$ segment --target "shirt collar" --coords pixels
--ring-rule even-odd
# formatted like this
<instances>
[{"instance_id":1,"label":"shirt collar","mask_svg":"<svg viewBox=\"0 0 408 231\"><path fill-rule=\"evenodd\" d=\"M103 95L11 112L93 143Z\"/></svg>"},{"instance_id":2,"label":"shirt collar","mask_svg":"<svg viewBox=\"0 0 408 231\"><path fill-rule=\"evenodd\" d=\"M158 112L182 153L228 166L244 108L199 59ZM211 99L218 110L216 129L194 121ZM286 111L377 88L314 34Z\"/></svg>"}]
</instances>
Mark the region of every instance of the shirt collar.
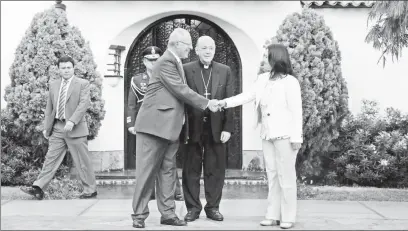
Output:
<instances>
[{"instance_id":1,"label":"shirt collar","mask_svg":"<svg viewBox=\"0 0 408 231\"><path fill-rule=\"evenodd\" d=\"M212 67L212 62L213 64L212 60L209 65L204 65L199 59L199 64L201 68L207 69Z\"/></svg>"},{"instance_id":2,"label":"shirt collar","mask_svg":"<svg viewBox=\"0 0 408 231\"><path fill-rule=\"evenodd\" d=\"M73 79L74 77L74 75L72 76L67 80L66 81L69 81L67 83L69 84ZM62 77L62 82L66 80L63 78Z\"/></svg>"}]
</instances>

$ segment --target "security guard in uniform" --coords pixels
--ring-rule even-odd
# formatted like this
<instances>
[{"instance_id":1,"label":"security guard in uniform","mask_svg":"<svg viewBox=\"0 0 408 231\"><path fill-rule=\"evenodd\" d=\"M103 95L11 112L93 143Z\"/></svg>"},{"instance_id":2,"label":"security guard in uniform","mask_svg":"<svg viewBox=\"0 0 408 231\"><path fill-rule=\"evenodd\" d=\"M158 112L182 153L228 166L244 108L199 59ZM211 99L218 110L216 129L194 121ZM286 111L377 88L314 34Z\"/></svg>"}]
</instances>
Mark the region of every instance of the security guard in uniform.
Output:
<instances>
[{"instance_id":1,"label":"security guard in uniform","mask_svg":"<svg viewBox=\"0 0 408 231\"><path fill-rule=\"evenodd\" d=\"M143 50L142 54L143 58L143 62L146 68L146 72L137 74L131 79L131 86L129 91L128 100L128 112L127 119L128 131L133 135L134 139L136 139L134 127L137 114L143 101L147 88L151 74L153 66L156 61L162 54L162 50L155 46L150 46ZM183 200L183 196L181 190L181 186L179 181L177 181L177 186L175 192L176 192L175 199L181 201ZM155 192L154 189L152 194L151 199L155 199Z\"/></svg>"}]
</instances>

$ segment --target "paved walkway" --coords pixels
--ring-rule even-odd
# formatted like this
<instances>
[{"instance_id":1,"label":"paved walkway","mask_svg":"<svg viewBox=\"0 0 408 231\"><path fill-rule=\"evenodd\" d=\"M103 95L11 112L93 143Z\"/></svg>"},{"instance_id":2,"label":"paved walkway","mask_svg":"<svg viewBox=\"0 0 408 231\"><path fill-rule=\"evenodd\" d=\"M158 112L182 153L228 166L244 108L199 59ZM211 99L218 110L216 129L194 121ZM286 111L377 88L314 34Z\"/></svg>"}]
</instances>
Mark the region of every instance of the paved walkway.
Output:
<instances>
[{"instance_id":1,"label":"paved walkway","mask_svg":"<svg viewBox=\"0 0 408 231\"><path fill-rule=\"evenodd\" d=\"M97 199L93 200L23 200L1 201L1 229L31 229L53 229L110 230L134 230L130 216L131 212L131 200L127 199L120 200L116 199ZM408 202L374 202L305 200L298 203L298 221L294 229L327 230L331 229L364 230L408 230ZM220 207L225 219L222 223L207 219L203 211L199 219L185 227L164 226L159 224L160 217L155 200L149 203L150 215L146 221L146 229L165 230L219 230L223 229L242 230L257 229L261 230L280 229L276 227L261 227L258 222L263 219L266 207L266 201L258 199L250 200L239 199L235 200L223 200ZM177 214L181 219L187 213L183 202L177 202Z\"/></svg>"}]
</instances>

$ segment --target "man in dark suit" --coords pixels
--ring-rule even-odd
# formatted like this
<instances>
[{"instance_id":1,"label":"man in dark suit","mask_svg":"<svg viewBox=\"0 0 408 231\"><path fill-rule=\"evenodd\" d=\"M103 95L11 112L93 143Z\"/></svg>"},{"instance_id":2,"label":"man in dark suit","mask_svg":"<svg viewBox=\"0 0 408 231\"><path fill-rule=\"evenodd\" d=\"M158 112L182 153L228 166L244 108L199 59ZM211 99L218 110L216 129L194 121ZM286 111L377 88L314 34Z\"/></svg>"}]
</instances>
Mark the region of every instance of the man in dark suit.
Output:
<instances>
[{"instance_id":1,"label":"man in dark suit","mask_svg":"<svg viewBox=\"0 0 408 231\"><path fill-rule=\"evenodd\" d=\"M221 199L225 176L226 162L226 147L225 143L229 140L233 129L233 111L229 109L212 113L207 110L201 111L195 109L191 107L186 106L189 120L189 140L185 148L186 151L184 157L182 181L185 202L188 212L184 219L189 222L196 220L199 217L202 207L200 200L200 179L203 165L204 173L204 182L205 196L207 202L204 209L208 218L218 221L223 221L223 216L219 211L219 206ZM215 53L215 42L210 36L203 36L198 39L195 50L200 60L188 63L184 65L184 69L188 85L195 91L211 99L217 99L221 100L233 96L233 89L234 79L228 66L212 61Z\"/></svg>"},{"instance_id":2,"label":"man in dark suit","mask_svg":"<svg viewBox=\"0 0 408 231\"><path fill-rule=\"evenodd\" d=\"M32 187L24 188L20 188L25 192L36 197L38 199L43 199L44 194L43 189L46 188L54 176L65 156L67 149L70 151L72 158L77 169L78 175L84 186L84 193L79 197L82 199L92 198L97 196L96 187L96 181L91 161L88 155L88 144L87 137L89 133L85 114L90 105L90 85L87 80L74 76L74 61L71 57L63 56L58 61L58 65L62 78L52 82L49 85L49 94L45 112L44 129L43 133L45 138L49 140L49 146L42 169Z\"/></svg>"},{"instance_id":3,"label":"man in dark suit","mask_svg":"<svg viewBox=\"0 0 408 231\"><path fill-rule=\"evenodd\" d=\"M142 73L138 73L137 75L133 76L131 80L131 84L128 96L128 112L127 121L128 131L132 134L131 137L135 138L136 133L134 127L137 114L143 101L147 88L152 72L153 66L157 60L162 54L162 50L158 47L154 46L149 46L142 51L143 63L145 65L146 71ZM181 189L181 185L179 180L176 180L176 186L175 199L181 201L183 200ZM155 200L155 190L153 190L150 200Z\"/></svg>"},{"instance_id":4,"label":"man in dark suit","mask_svg":"<svg viewBox=\"0 0 408 231\"><path fill-rule=\"evenodd\" d=\"M156 177L156 193L158 208L161 214L161 224L179 226L183 226L188 223L179 219L175 213L175 205L174 194L176 186L176 155L179 145L179 138L183 124L187 123L184 108L185 103L190 105L200 110L204 110L208 107L213 111L218 111L218 101L207 99L190 89L186 83L181 59L187 58L192 47L191 36L187 30L177 27L170 35L167 49L154 66L145 97L138 114L135 125L136 135L136 175L135 190L133 198L133 228L145 228L144 220L149 216L148 202L154 186L154 181Z\"/></svg>"}]
</instances>

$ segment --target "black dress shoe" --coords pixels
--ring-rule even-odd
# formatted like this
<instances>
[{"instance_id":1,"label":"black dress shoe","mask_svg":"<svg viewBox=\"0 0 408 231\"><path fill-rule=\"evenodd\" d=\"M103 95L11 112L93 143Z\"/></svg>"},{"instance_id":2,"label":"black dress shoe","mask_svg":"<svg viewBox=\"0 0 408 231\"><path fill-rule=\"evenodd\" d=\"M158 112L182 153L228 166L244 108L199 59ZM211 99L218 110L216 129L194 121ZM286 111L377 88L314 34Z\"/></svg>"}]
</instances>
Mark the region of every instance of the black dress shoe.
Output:
<instances>
[{"instance_id":1,"label":"black dress shoe","mask_svg":"<svg viewBox=\"0 0 408 231\"><path fill-rule=\"evenodd\" d=\"M178 217L173 217L175 218L172 218L164 220L162 220L162 218L160 223L165 225L180 226L186 226L187 224L187 222L179 219Z\"/></svg>"},{"instance_id":2,"label":"black dress shoe","mask_svg":"<svg viewBox=\"0 0 408 231\"><path fill-rule=\"evenodd\" d=\"M191 210L189 211L188 212L184 218L184 220L188 222L192 222L199 218L200 212L195 212Z\"/></svg>"},{"instance_id":3,"label":"black dress shoe","mask_svg":"<svg viewBox=\"0 0 408 231\"><path fill-rule=\"evenodd\" d=\"M215 210L212 210L206 211L207 218L217 221L223 221L223 219L224 219L222 214L217 210L213 209Z\"/></svg>"},{"instance_id":4,"label":"black dress shoe","mask_svg":"<svg viewBox=\"0 0 408 231\"><path fill-rule=\"evenodd\" d=\"M178 194L176 195L175 196L175 200L178 201L184 201L183 195L182 194Z\"/></svg>"},{"instance_id":5,"label":"black dress shoe","mask_svg":"<svg viewBox=\"0 0 408 231\"><path fill-rule=\"evenodd\" d=\"M29 187L21 187L20 189L24 192L35 197L36 199L41 200L44 198L44 193L42 189L40 187L36 186L33 186Z\"/></svg>"},{"instance_id":6,"label":"black dress shoe","mask_svg":"<svg viewBox=\"0 0 408 231\"><path fill-rule=\"evenodd\" d=\"M135 219L134 221L133 219L133 227L136 228L145 228L145 225L144 220L139 219Z\"/></svg>"},{"instance_id":7,"label":"black dress shoe","mask_svg":"<svg viewBox=\"0 0 408 231\"><path fill-rule=\"evenodd\" d=\"M96 191L92 193L85 193L79 196L81 197L78 198L83 199L88 199L93 198L97 196L97 192Z\"/></svg>"}]
</instances>

